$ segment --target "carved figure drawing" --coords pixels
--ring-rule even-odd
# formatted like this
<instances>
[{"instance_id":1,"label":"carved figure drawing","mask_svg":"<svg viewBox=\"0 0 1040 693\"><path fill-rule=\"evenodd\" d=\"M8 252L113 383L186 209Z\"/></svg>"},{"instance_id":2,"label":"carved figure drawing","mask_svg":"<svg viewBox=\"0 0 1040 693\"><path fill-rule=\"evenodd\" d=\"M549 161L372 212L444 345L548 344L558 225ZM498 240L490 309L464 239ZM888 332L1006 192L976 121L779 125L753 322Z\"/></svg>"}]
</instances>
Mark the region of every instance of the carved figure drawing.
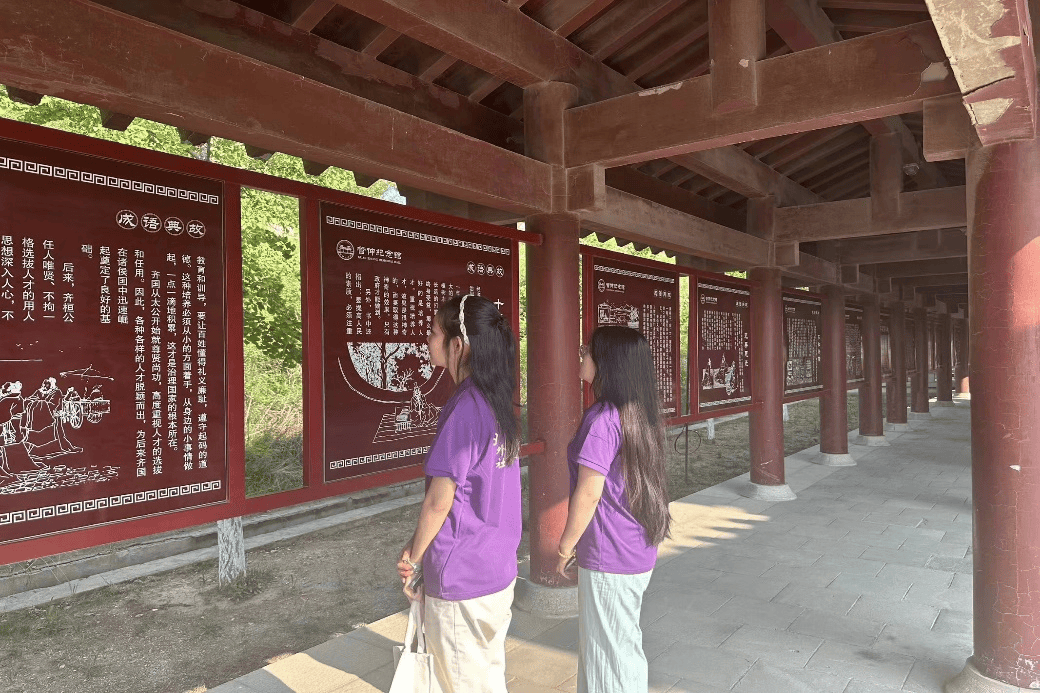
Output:
<instances>
[{"instance_id":1,"label":"carved figure drawing","mask_svg":"<svg viewBox=\"0 0 1040 693\"><path fill-rule=\"evenodd\" d=\"M0 494L22 493L41 489L76 485L90 481L105 481L118 476L118 469L109 465L101 469L84 461L81 465L52 463L56 458L83 453L83 448L70 441L69 430L80 429L84 422L99 423L110 410L111 402L104 397L101 383L90 386L91 381L113 379L99 374L90 367L81 370L62 372L61 377L78 377L86 380L83 394L71 384L63 391L55 377L46 377L39 387L27 397L23 395L23 383L18 380L5 382L0 389Z\"/></svg>"}]
</instances>

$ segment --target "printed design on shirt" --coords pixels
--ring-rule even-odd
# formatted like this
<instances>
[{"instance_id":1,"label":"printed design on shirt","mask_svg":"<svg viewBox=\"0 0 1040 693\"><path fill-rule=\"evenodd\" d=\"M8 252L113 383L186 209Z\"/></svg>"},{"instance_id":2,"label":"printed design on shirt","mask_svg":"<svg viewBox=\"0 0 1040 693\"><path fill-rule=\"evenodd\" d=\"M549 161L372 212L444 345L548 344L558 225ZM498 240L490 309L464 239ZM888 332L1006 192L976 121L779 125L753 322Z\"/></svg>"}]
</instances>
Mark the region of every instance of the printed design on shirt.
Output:
<instances>
[{"instance_id":1,"label":"printed design on shirt","mask_svg":"<svg viewBox=\"0 0 1040 693\"><path fill-rule=\"evenodd\" d=\"M83 448L72 441L76 438L75 432L87 424L99 424L111 410L111 402L103 390L113 379L89 367L59 372L59 377L46 377L35 391L25 397L22 382L15 377L0 386L0 495L11 495L50 489L76 486L89 482L106 482L118 477L119 469L113 466L88 465L81 455Z\"/></svg>"},{"instance_id":2,"label":"printed design on shirt","mask_svg":"<svg viewBox=\"0 0 1040 693\"><path fill-rule=\"evenodd\" d=\"M507 451L504 447L499 445L499 433L496 431L493 437L492 444L495 448L496 452L496 468L504 468L508 466L516 459L507 457Z\"/></svg>"},{"instance_id":3,"label":"printed design on shirt","mask_svg":"<svg viewBox=\"0 0 1040 693\"><path fill-rule=\"evenodd\" d=\"M604 301L599 304L597 312L598 325L620 325L639 330L640 328L640 313L638 307L628 304L616 304Z\"/></svg>"},{"instance_id":4,"label":"printed design on shirt","mask_svg":"<svg viewBox=\"0 0 1040 693\"><path fill-rule=\"evenodd\" d=\"M393 405L391 410L383 414L374 435L372 443L386 443L435 433L441 408L430 404L427 397L437 386L444 372L437 373L431 361L428 345L424 343L364 342L351 342L347 344L351 367L345 368L343 359L338 359L341 374L347 385L359 395L372 402ZM380 391L379 397L367 394L351 380L355 374L367 385Z\"/></svg>"}]
</instances>

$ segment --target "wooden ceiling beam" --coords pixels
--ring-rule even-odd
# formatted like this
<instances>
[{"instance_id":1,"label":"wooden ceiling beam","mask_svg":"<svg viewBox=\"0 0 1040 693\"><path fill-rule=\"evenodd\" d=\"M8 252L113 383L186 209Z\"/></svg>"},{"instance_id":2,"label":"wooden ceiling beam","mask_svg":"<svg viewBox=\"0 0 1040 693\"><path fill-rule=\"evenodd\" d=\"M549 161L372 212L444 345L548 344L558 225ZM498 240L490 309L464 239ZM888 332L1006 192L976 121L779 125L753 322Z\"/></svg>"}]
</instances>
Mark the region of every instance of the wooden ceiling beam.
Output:
<instances>
[{"instance_id":1,"label":"wooden ceiling beam","mask_svg":"<svg viewBox=\"0 0 1040 693\"><path fill-rule=\"evenodd\" d=\"M368 43L365 47L360 50L361 53L372 57L377 57L402 35L400 32L383 27Z\"/></svg>"},{"instance_id":2,"label":"wooden ceiling beam","mask_svg":"<svg viewBox=\"0 0 1040 693\"><path fill-rule=\"evenodd\" d=\"M867 198L777 209L774 216L775 240L780 241L799 241L804 242L830 240L931 229L940 229L963 226L966 222L966 199L964 186L901 193L898 216L886 219L871 218L871 200Z\"/></svg>"},{"instance_id":3,"label":"wooden ceiling beam","mask_svg":"<svg viewBox=\"0 0 1040 693\"><path fill-rule=\"evenodd\" d=\"M818 162L823 162L824 166L837 162L837 157L843 152L853 150L859 150L865 147L868 141L860 128L853 128L840 136L820 144L793 161L788 165L777 166L777 170L794 179L807 177L806 171L813 168Z\"/></svg>"},{"instance_id":4,"label":"wooden ceiling beam","mask_svg":"<svg viewBox=\"0 0 1040 693\"><path fill-rule=\"evenodd\" d=\"M549 209L550 171L547 165L395 109L267 65L233 51L92 3L73 0L37 0L17 7L0 3L0 35L6 36L6 50L0 53L0 82L40 90L59 97L149 119L350 170L356 170L497 208L531 214ZM292 99L271 99L270 94L292 94Z\"/></svg>"},{"instance_id":5,"label":"wooden ceiling beam","mask_svg":"<svg viewBox=\"0 0 1040 693\"><path fill-rule=\"evenodd\" d=\"M704 23L690 30L683 31L680 36L666 45L661 46L659 50L648 56L642 61L626 71L626 76L633 81L637 81L673 58L677 53L707 37L708 33L708 24Z\"/></svg>"},{"instance_id":6,"label":"wooden ceiling beam","mask_svg":"<svg viewBox=\"0 0 1040 693\"><path fill-rule=\"evenodd\" d=\"M893 287L897 285L901 287L920 289L928 287L942 287L967 285L968 281L968 274L966 272L948 274L903 278L892 278Z\"/></svg>"},{"instance_id":7,"label":"wooden ceiling beam","mask_svg":"<svg viewBox=\"0 0 1040 693\"><path fill-rule=\"evenodd\" d=\"M870 151L867 143L847 148L797 176L801 183L814 190L829 183L837 177L844 176L865 168L864 157Z\"/></svg>"},{"instance_id":8,"label":"wooden ceiling beam","mask_svg":"<svg viewBox=\"0 0 1040 693\"><path fill-rule=\"evenodd\" d=\"M866 10L878 12L928 12L926 2L915 0L818 0L817 4L823 9L851 9Z\"/></svg>"},{"instance_id":9,"label":"wooden ceiling beam","mask_svg":"<svg viewBox=\"0 0 1040 693\"><path fill-rule=\"evenodd\" d=\"M913 13L878 13L873 11L834 9L827 13L838 32L859 32L872 33L899 28L910 24L929 20L927 10Z\"/></svg>"},{"instance_id":10,"label":"wooden ceiling beam","mask_svg":"<svg viewBox=\"0 0 1040 693\"><path fill-rule=\"evenodd\" d=\"M811 204L821 199L808 189L763 163L738 147L724 147L668 157L670 160L704 177L746 197L774 196L778 206Z\"/></svg>"},{"instance_id":11,"label":"wooden ceiling beam","mask_svg":"<svg viewBox=\"0 0 1040 693\"><path fill-rule=\"evenodd\" d=\"M717 116L735 113L743 113L758 107L761 90L758 77L759 65L766 55L766 34L764 0L719 0L708 2L710 30L709 34L710 86L713 113Z\"/></svg>"},{"instance_id":12,"label":"wooden ceiling beam","mask_svg":"<svg viewBox=\"0 0 1040 693\"><path fill-rule=\"evenodd\" d=\"M181 3L175 12L167 11L161 4L136 0L94 0L94 4L108 7L126 15L241 55L264 64L443 126L513 151L522 151L522 124L494 110L460 98L456 92L420 79L383 63L371 56L356 52L228 0L208 0L204 3Z\"/></svg>"},{"instance_id":13,"label":"wooden ceiling beam","mask_svg":"<svg viewBox=\"0 0 1040 693\"><path fill-rule=\"evenodd\" d=\"M967 257L967 237L960 229L942 230L938 245L929 244L928 232L904 233L885 236L838 241L834 245L835 256L843 263L852 264L866 264L889 263L910 258L920 261Z\"/></svg>"},{"instance_id":14,"label":"wooden ceiling beam","mask_svg":"<svg viewBox=\"0 0 1040 693\"><path fill-rule=\"evenodd\" d=\"M846 177L827 187L819 188L821 197L828 200L837 200L849 195L857 190L865 187L869 189L870 185L870 179L869 172L863 172L856 175Z\"/></svg>"},{"instance_id":15,"label":"wooden ceiling beam","mask_svg":"<svg viewBox=\"0 0 1040 693\"><path fill-rule=\"evenodd\" d=\"M530 17L502 3L478 0L339 0L340 4L353 11L522 88L548 81L570 82L578 87L581 103L602 100L635 89L625 77L601 64L565 38L554 33Z\"/></svg>"},{"instance_id":16,"label":"wooden ceiling beam","mask_svg":"<svg viewBox=\"0 0 1040 693\"><path fill-rule=\"evenodd\" d=\"M639 91L638 85L608 67L566 39L550 31L529 17L511 9L503 3L489 3L478 0L456 0L448 4L440 0L339 0L342 4L357 12L518 86L543 81L563 81L578 85L583 102L603 100ZM700 160L675 159L677 163L746 196L776 195L779 205L806 204L818 199L812 193L736 148L725 147ZM632 3L654 15L666 16L685 4L644 2ZM501 36L510 36L510 41L502 43Z\"/></svg>"},{"instance_id":17,"label":"wooden ceiling beam","mask_svg":"<svg viewBox=\"0 0 1040 693\"><path fill-rule=\"evenodd\" d=\"M821 160L814 160L809 166L792 177L811 189L816 189L821 185L833 178L833 174L838 171L849 172L864 168L868 165L865 160L869 153L869 140L865 139L833 153Z\"/></svg>"},{"instance_id":18,"label":"wooden ceiling beam","mask_svg":"<svg viewBox=\"0 0 1040 693\"><path fill-rule=\"evenodd\" d=\"M710 75L570 109L566 112L567 166L580 166L595 163L614 166L734 144L751 140L920 110L924 99L950 94L958 87L944 64L945 58L930 21L907 27L758 62L759 106L733 118L711 113L711 79ZM674 119L674 113L684 113L684 118ZM820 71L820 63L826 63L829 69Z\"/></svg>"},{"instance_id":19,"label":"wooden ceiling beam","mask_svg":"<svg viewBox=\"0 0 1040 693\"><path fill-rule=\"evenodd\" d=\"M957 273L966 273L968 269L966 256L954 258L920 260L886 263L878 264L874 273L881 278L913 277Z\"/></svg>"},{"instance_id":20,"label":"wooden ceiling beam","mask_svg":"<svg viewBox=\"0 0 1040 693\"><path fill-rule=\"evenodd\" d=\"M24 105L33 106L39 105L44 95L27 89L23 89L10 85L6 86L7 95L13 102Z\"/></svg>"},{"instance_id":21,"label":"wooden ceiling beam","mask_svg":"<svg viewBox=\"0 0 1040 693\"><path fill-rule=\"evenodd\" d=\"M767 0L767 22L794 51L828 45L843 39L828 15L813 0ZM907 162L918 165L919 187L943 187L948 184L939 169L925 161L916 140L899 116L890 116L885 118L865 121L861 124L873 135L893 132L900 136ZM916 6L927 9L922 3Z\"/></svg>"},{"instance_id":22,"label":"wooden ceiling beam","mask_svg":"<svg viewBox=\"0 0 1040 693\"><path fill-rule=\"evenodd\" d=\"M307 32L312 31L328 14L337 4L336 0L306 0L298 3L295 11L291 12L290 23L294 28Z\"/></svg>"},{"instance_id":23,"label":"wooden ceiling beam","mask_svg":"<svg viewBox=\"0 0 1040 693\"><path fill-rule=\"evenodd\" d=\"M760 157L764 162L775 169L780 170L786 165L810 154L813 150L853 131L856 126L845 126L814 131L809 133L801 133L794 135L792 140L770 154Z\"/></svg>"},{"instance_id":24,"label":"wooden ceiling beam","mask_svg":"<svg viewBox=\"0 0 1040 693\"><path fill-rule=\"evenodd\" d=\"M928 0L930 15L951 63L964 102L982 145L992 145L1018 139L1032 139L1036 136L1037 80L1037 65L1028 2L986 2L967 11L963 0Z\"/></svg>"},{"instance_id":25,"label":"wooden ceiling beam","mask_svg":"<svg viewBox=\"0 0 1040 693\"><path fill-rule=\"evenodd\" d=\"M596 24L575 37L578 44L597 60L602 61L621 50L685 4L687 0L630 0L617 4L604 14Z\"/></svg>"},{"instance_id":26,"label":"wooden ceiling beam","mask_svg":"<svg viewBox=\"0 0 1040 693\"><path fill-rule=\"evenodd\" d=\"M743 230L745 222L744 215L731 208L715 204L699 196L628 167L612 168L605 172L606 184L611 187L681 211L737 230Z\"/></svg>"},{"instance_id":27,"label":"wooden ceiling beam","mask_svg":"<svg viewBox=\"0 0 1040 693\"><path fill-rule=\"evenodd\" d=\"M741 266L766 265L770 258L770 242L698 217L659 204L607 186L605 204L601 210L582 212L582 225L594 231L618 235L630 240L677 252L696 255L707 259L731 263Z\"/></svg>"},{"instance_id":28,"label":"wooden ceiling beam","mask_svg":"<svg viewBox=\"0 0 1040 693\"><path fill-rule=\"evenodd\" d=\"M101 121L103 127L115 131L125 131L135 119L135 117L114 112L109 110L99 109L99 113Z\"/></svg>"},{"instance_id":29,"label":"wooden ceiling beam","mask_svg":"<svg viewBox=\"0 0 1040 693\"><path fill-rule=\"evenodd\" d=\"M567 37L598 16L612 5L617 0L581 0L577 3L573 0L551 0L530 15L535 19L551 30L563 36Z\"/></svg>"}]
</instances>

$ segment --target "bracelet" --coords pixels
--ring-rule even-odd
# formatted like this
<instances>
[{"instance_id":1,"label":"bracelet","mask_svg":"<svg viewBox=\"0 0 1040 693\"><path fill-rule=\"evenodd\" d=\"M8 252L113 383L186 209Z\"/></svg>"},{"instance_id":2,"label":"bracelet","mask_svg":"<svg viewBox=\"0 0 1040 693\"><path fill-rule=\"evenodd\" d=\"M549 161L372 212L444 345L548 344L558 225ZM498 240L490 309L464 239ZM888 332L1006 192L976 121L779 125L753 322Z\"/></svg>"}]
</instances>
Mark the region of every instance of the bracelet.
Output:
<instances>
[{"instance_id":1,"label":"bracelet","mask_svg":"<svg viewBox=\"0 0 1040 693\"><path fill-rule=\"evenodd\" d=\"M558 556L562 558L569 558L575 555L576 555L576 548L574 549L569 553L564 553L560 551L558 546Z\"/></svg>"}]
</instances>

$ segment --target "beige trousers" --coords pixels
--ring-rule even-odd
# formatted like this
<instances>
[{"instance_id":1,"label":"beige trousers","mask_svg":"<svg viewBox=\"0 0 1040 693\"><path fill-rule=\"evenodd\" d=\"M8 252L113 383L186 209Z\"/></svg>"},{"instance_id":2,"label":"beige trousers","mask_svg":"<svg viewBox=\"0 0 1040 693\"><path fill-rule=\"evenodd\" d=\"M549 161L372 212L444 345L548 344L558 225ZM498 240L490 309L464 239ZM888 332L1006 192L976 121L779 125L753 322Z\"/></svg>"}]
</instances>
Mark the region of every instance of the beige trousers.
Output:
<instances>
[{"instance_id":1,"label":"beige trousers","mask_svg":"<svg viewBox=\"0 0 1040 693\"><path fill-rule=\"evenodd\" d=\"M444 693L506 693L505 658L505 641L512 614L511 610L515 581L504 590L484 597L458 601L449 601L427 596L424 623L428 653L433 654L436 685Z\"/></svg>"}]
</instances>

